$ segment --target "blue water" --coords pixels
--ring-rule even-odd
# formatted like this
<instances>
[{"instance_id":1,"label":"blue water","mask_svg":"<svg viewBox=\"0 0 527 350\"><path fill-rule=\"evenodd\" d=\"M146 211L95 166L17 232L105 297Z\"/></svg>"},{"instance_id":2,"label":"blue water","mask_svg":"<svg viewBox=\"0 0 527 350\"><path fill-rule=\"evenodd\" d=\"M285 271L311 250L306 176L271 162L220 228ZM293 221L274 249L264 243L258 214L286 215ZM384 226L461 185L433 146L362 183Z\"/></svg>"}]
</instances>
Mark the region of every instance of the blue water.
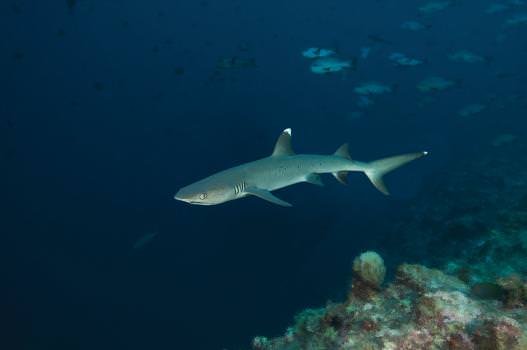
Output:
<instances>
[{"instance_id":1,"label":"blue water","mask_svg":"<svg viewBox=\"0 0 527 350\"><path fill-rule=\"evenodd\" d=\"M504 14L485 15L486 2L472 0L460 1L443 12L423 17L416 11L423 1L261 1L99 1L85 0L56 2L9 0L1 3L1 69L0 136L3 185L0 304L4 349L246 349L254 335L279 335L299 310L343 297L348 282L351 259L366 249L391 250L379 243L413 198L426 190L427 180L479 153L481 141L506 132L525 133L526 92L527 26L504 28L503 22L514 13L527 11L527 6L518 5ZM400 153L429 149L431 156L395 172L386 180L394 195L390 199L378 193L362 174L350 174L350 185L344 188L328 175L325 189L303 183L280 191L279 196L295 205L285 209L252 197L212 207L192 206L173 200L174 193L181 187L224 168L271 154L276 138L285 127L293 128L295 150L302 153L333 153L342 142L349 142L353 159L369 160ZM313 46L337 48L343 57L359 56L361 47L372 47L369 58L360 60L356 71L326 76L313 75L301 51ZM375 97L375 105L362 110L353 89L359 82L374 80L397 86L393 93ZM435 101L418 105L425 95L414 87L420 80L433 74L457 81L457 87L432 95ZM225 70L214 75L217 59L235 56L255 59L257 67ZM446 55L465 48L491 58L488 63L468 64L450 62ZM387 58L392 51L426 59L426 64L410 68L394 67ZM486 103L486 110L466 121L455 113L466 104ZM432 29L416 32L405 31L399 27L406 20L420 20ZM136 249L133 244L151 232L158 234ZM405 259L393 253L384 257L391 264ZM358 121L348 118L352 111L365 112ZM368 35L381 36L390 43L373 42Z\"/></svg>"}]
</instances>

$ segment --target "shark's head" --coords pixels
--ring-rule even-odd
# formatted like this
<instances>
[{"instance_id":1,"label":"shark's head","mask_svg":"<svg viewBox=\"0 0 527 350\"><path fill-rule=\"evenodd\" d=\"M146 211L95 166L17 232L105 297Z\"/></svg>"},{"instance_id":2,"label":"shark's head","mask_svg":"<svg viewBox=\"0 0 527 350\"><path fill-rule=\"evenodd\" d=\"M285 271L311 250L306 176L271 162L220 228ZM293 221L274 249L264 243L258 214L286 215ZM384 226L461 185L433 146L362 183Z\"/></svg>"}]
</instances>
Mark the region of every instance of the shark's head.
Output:
<instances>
[{"instance_id":1,"label":"shark's head","mask_svg":"<svg viewBox=\"0 0 527 350\"><path fill-rule=\"evenodd\" d=\"M197 205L216 205L236 198L235 192L233 186L229 186L219 181L215 181L214 176L213 176L182 188L175 194L174 199Z\"/></svg>"}]
</instances>

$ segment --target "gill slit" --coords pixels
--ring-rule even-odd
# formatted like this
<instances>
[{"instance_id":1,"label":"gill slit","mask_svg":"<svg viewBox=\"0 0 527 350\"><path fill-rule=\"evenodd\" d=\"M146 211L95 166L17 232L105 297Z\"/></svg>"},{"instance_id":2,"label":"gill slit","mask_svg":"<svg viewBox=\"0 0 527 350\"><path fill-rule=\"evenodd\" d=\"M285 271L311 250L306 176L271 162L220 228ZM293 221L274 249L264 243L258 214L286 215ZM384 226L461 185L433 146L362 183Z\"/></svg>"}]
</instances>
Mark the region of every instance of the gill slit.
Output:
<instances>
[{"instance_id":1,"label":"gill slit","mask_svg":"<svg viewBox=\"0 0 527 350\"><path fill-rule=\"evenodd\" d=\"M245 191L246 187L246 184L243 180L241 183L234 185L234 191L235 195L237 195Z\"/></svg>"}]
</instances>

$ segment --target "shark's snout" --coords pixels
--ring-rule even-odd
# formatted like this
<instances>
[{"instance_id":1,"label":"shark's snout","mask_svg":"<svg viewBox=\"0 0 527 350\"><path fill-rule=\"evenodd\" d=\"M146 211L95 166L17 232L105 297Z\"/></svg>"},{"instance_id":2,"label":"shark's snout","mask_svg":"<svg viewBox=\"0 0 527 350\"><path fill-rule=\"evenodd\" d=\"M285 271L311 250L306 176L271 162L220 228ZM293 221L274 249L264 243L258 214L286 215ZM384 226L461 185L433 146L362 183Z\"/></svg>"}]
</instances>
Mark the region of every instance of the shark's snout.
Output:
<instances>
[{"instance_id":1,"label":"shark's snout","mask_svg":"<svg viewBox=\"0 0 527 350\"><path fill-rule=\"evenodd\" d=\"M174 196L174 199L177 200L181 201L188 202L189 200L188 196L185 196L185 192L180 189L181 190L178 190Z\"/></svg>"},{"instance_id":2,"label":"shark's snout","mask_svg":"<svg viewBox=\"0 0 527 350\"><path fill-rule=\"evenodd\" d=\"M203 193L199 191L191 185L190 186L184 187L177 191L175 195L174 194L174 199L185 202L191 204L205 204L205 200L207 197L206 193Z\"/></svg>"}]
</instances>

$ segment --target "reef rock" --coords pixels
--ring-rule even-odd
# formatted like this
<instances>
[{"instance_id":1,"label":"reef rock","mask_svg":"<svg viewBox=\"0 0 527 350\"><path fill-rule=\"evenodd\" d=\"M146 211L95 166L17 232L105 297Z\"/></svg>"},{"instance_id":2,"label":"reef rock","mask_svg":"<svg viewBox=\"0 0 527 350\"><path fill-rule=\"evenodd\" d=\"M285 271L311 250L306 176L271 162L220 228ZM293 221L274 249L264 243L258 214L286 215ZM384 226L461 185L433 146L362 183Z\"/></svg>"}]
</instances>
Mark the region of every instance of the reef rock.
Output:
<instances>
[{"instance_id":1,"label":"reef rock","mask_svg":"<svg viewBox=\"0 0 527 350\"><path fill-rule=\"evenodd\" d=\"M403 264L398 267L396 277L398 282L407 286L420 292L441 290L444 291L459 291L464 293L468 292L468 286L457 278L446 274L439 270L435 269L431 269L424 266L418 265Z\"/></svg>"},{"instance_id":2,"label":"reef rock","mask_svg":"<svg viewBox=\"0 0 527 350\"><path fill-rule=\"evenodd\" d=\"M385 273L384 261L376 252L366 252L354 260L352 293L344 303L331 303L323 308L305 310L296 317L294 325L287 329L284 336L276 338L256 337L253 342L253 350L412 350L527 350L527 310L523 308L510 308L505 301L475 299L466 283L437 269L432 269L419 265L403 264L397 268L396 279L382 289ZM521 283L505 281L503 287L511 285L515 288ZM517 288L513 294L517 297Z\"/></svg>"}]
</instances>

